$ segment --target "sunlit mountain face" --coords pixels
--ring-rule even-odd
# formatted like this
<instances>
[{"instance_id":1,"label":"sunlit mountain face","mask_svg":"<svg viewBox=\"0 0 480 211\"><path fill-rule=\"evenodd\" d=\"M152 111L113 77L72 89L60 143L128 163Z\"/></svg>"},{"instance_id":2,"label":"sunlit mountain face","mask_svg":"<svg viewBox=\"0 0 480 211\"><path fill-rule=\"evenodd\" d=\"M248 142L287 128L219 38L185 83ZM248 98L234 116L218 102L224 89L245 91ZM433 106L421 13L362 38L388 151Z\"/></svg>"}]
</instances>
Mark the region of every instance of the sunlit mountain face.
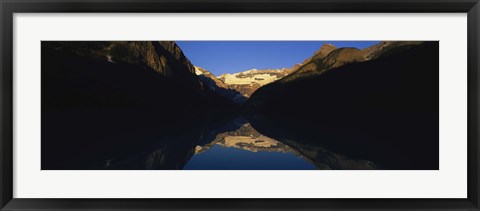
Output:
<instances>
[{"instance_id":1,"label":"sunlit mountain face","mask_svg":"<svg viewBox=\"0 0 480 211\"><path fill-rule=\"evenodd\" d=\"M216 75L192 62L174 41L150 41L42 42L42 153L41 162L42 170L434 170L439 168L439 103L438 42L406 41L384 41L363 49L325 44L302 62L278 69L256 69Z\"/></svg>"}]
</instances>

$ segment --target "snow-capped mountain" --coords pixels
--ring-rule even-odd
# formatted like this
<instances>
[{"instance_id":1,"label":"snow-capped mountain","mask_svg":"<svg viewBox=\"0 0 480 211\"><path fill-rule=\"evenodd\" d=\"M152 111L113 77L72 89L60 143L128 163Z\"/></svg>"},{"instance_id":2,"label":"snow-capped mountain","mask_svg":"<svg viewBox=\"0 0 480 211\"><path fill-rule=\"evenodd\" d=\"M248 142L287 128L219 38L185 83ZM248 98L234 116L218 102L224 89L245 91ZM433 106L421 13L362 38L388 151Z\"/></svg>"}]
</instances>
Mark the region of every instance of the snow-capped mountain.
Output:
<instances>
[{"instance_id":1,"label":"snow-capped mountain","mask_svg":"<svg viewBox=\"0 0 480 211\"><path fill-rule=\"evenodd\" d=\"M220 80L231 88L236 90L244 96L248 98L254 92L259 88L265 85L275 81L284 77L297 69L301 65L298 64L291 68L273 69L269 69L261 70L253 69L237 73L229 74L223 74L217 77Z\"/></svg>"},{"instance_id":2,"label":"snow-capped mountain","mask_svg":"<svg viewBox=\"0 0 480 211\"><path fill-rule=\"evenodd\" d=\"M226 84L221 80L215 77L215 75L208 71L200 67L196 66L195 67L195 72L196 74L202 82L212 90L225 97L237 103L241 103L245 102L247 98L242 94L236 90L231 88L230 86Z\"/></svg>"}]
</instances>

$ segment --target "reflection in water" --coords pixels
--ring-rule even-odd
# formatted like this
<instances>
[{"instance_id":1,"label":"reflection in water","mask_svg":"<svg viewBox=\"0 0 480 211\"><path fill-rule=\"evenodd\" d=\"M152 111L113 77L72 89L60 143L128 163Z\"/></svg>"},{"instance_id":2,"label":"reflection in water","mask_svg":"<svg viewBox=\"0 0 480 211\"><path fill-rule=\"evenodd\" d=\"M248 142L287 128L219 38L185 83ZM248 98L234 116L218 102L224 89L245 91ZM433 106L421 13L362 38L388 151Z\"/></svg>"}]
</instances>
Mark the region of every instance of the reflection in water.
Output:
<instances>
[{"instance_id":1,"label":"reflection in water","mask_svg":"<svg viewBox=\"0 0 480 211\"><path fill-rule=\"evenodd\" d=\"M223 147L219 145L214 145L206 151L200 154L194 155L190 161L184 167L185 170L302 170L317 169L314 165L306 159L292 152L278 152L260 151L254 152L232 147Z\"/></svg>"},{"instance_id":2,"label":"reflection in water","mask_svg":"<svg viewBox=\"0 0 480 211\"><path fill-rule=\"evenodd\" d=\"M291 150L287 145L265 136L256 131L253 127L242 118L239 118L244 122L238 129L217 134L214 140L206 144L197 146L196 149L196 154L199 154L208 150L214 145L218 145L224 147L231 147L253 152L265 151L266 152L281 152L285 153L291 151ZM239 122L238 119L234 122Z\"/></svg>"},{"instance_id":3,"label":"reflection in water","mask_svg":"<svg viewBox=\"0 0 480 211\"><path fill-rule=\"evenodd\" d=\"M374 169L375 165L368 161L348 159L344 156L330 152L318 146L312 146L297 144L293 141L289 141L292 146L286 144L263 135L253 128L251 124L244 117L237 117L226 123L213 127L210 122L206 124L198 139L187 140L177 137L172 137L171 142L182 142L191 143L188 149L181 151L169 152L176 155L182 154L183 156L174 160L168 160L169 153L165 147L156 149L148 154L146 161L146 169L174 169L197 170L300 170L323 169ZM118 168L122 169L123 160L118 160ZM138 163L142 162L140 157Z\"/></svg>"},{"instance_id":4,"label":"reflection in water","mask_svg":"<svg viewBox=\"0 0 480 211\"><path fill-rule=\"evenodd\" d=\"M375 167L370 162L364 161L357 161L346 159L342 156L332 153L330 153L319 147L314 149L303 146L299 149L293 148L288 145L276 140L263 135L253 128L250 123L245 122L242 126L235 130L217 134L215 139L211 142L202 146L198 145L195 149L195 154L192 158L186 165L184 169L230 169L247 170L260 169L267 170L271 169L284 170L333 169L333 167L347 164L352 169L371 169ZM319 161L314 160L319 157L319 153L326 157Z\"/></svg>"},{"instance_id":5,"label":"reflection in water","mask_svg":"<svg viewBox=\"0 0 480 211\"><path fill-rule=\"evenodd\" d=\"M210 143L203 145L197 145L195 149L195 154L192 158L183 169L224 169L243 170L259 169L263 170L274 169L315 169L315 167L311 162L296 151L288 146L282 143L258 133L249 123L244 123L241 127L233 131L228 131L223 133L217 134L215 139Z\"/></svg>"},{"instance_id":6,"label":"reflection in water","mask_svg":"<svg viewBox=\"0 0 480 211\"><path fill-rule=\"evenodd\" d=\"M301 170L324 169L377 169L376 165L369 161L354 159L328 151L319 145L303 144L292 139L282 140L274 139L258 132L242 115L233 115L226 117L215 117L208 120L189 124L184 123L176 129L160 125L147 127L137 124L121 122L117 125L109 119L112 128L116 128L115 133L111 133L109 129L100 132L93 130L83 134L78 132L78 127L55 128L56 131L73 134L77 131L78 136L70 139L80 139L71 142L67 145L60 141L52 141L48 138L42 145L42 169L77 169L132 170L136 169L195 170ZM64 138L61 132L56 132L58 139ZM88 116L83 115L75 118L84 118L88 122ZM55 115L61 118L68 118L68 115ZM44 129L48 132L50 127L47 123ZM122 131L122 127L131 129ZM63 127L57 123L55 127ZM54 122L61 122L60 118Z\"/></svg>"}]
</instances>

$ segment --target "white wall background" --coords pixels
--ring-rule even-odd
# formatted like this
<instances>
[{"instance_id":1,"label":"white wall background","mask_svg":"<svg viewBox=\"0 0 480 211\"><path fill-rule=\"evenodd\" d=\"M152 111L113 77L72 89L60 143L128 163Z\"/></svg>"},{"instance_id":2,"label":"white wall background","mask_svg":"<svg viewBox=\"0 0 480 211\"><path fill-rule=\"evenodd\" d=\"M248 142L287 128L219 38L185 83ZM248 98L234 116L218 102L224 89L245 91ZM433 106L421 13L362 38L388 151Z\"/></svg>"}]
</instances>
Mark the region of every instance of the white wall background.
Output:
<instances>
[{"instance_id":1,"label":"white wall background","mask_svg":"<svg viewBox=\"0 0 480 211\"><path fill-rule=\"evenodd\" d=\"M466 198L467 158L467 21L466 14L14 14L14 197L19 198L106 198L174 198L179 197L226 198L230 197L261 198L283 197L288 198L371 198ZM40 40L440 40L440 170L436 171L40 171Z\"/></svg>"}]
</instances>

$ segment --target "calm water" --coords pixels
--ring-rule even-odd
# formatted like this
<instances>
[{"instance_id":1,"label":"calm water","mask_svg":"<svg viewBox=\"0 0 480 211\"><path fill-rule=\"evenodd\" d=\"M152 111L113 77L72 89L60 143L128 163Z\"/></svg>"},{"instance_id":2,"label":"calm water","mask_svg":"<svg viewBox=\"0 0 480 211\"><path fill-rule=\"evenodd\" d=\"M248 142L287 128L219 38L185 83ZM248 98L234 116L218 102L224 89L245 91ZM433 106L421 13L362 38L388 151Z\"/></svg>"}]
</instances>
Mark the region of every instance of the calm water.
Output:
<instances>
[{"instance_id":1,"label":"calm water","mask_svg":"<svg viewBox=\"0 0 480 211\"><path fill-rule=\"evenodd\" d=\"M277 170L303 170L316 169L313 162L294 149L278 141L262 135L255 130L249 123L246 123L239 128L233 131L217 134L213 141L204 145L198 145L195 149L195 153L184 167L185 170Z\"/></svg>"},{"instance_id":2,"label":"calm water","mask_svg":"<svg viewBox=\"0 0 480 211\"><path fill-rule=\"evenodd\" d=\"M220 145L214 145L206 151L201 153L195 154L182 169L189 170L305 170L316 169L312 162L292 150L288 152L261 151L253 151L236 147L224 147Z\"/></svg>"},{"instance_id":3,"label":"calm water","mask_svg":"<svg viewBox=\"0 0 480 211\"><path fill-rule=\"evenodd\" d=\"M49 170L332 170L416 169L438 169L438 147L419 147L419 141L428 141L427 136L407 127L396 127L380 122L376 125L355 123L339 125L319 122L302 123L293 121L281 123L260 118L246 118L241 115L233 115L225 117L213 117L196 121L158 122L159 117L134 113L123 112L110 114L86 112L66 112L68 113L48 114L50 122L42 121L42 170Z\"/></svg>"},{"instance_id":4,"label":"calm water","mask_svg":"<svg viewBox=\"0 0 480 211\"><path fill-rule=\"evenodd\" d=\"M237 115L219 120L215 119L190 126L181 124L180 128L170 130L161 125L140 124L129 123L114 119L116 115L109 117L95 116L99 121L89 121L89 115L74 114L57 115L51 130L49 124L45 124L44 135L50 137L42 142L42 169L65 169L136 170L148 169L153 170L297 170L332 169L343 168L366 169L373 169L377 167L371 161L351 159L345 156L331 152L316 145L298 143L288 138L283 141L265 135L257 131L246 118ZM80 120L71 124L65 123L71 118ZM104 118L105 122L99 120Z\"/></svg>"}]
</instances>

